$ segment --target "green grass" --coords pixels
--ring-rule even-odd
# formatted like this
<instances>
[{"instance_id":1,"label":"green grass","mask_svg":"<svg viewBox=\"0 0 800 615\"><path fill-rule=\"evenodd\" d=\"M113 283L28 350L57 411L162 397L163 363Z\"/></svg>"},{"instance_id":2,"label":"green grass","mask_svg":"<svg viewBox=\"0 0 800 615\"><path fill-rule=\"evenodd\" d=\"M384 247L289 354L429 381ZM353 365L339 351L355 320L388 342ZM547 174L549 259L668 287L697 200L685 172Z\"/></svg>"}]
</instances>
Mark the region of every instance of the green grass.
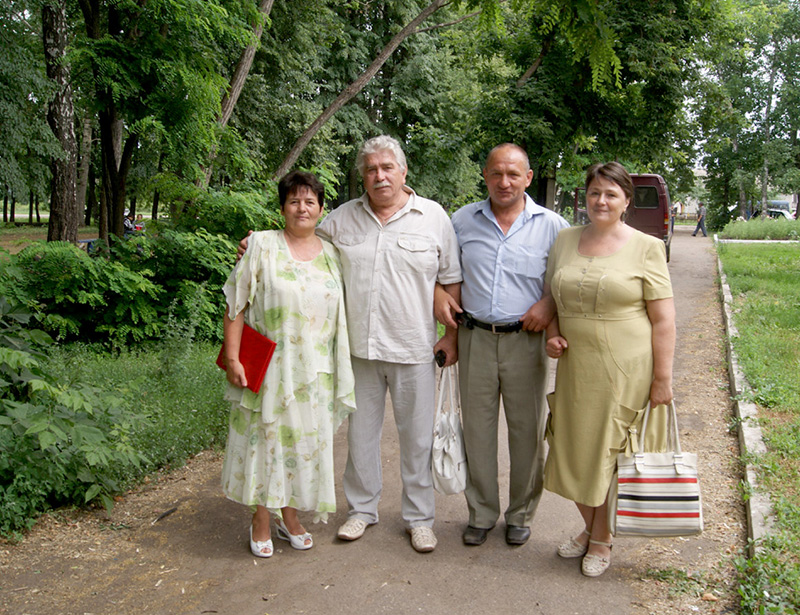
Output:
<instances>
[{"instance_id":1,"label":"green grass","mask_svg":"<svg viewBox=\"0 0 800 615\"><path fill-rule=\"evenodd\" d=\"M737 221L729 222L718 234L720 238L729 239L751 239L796 240L800 239L800 220L776 219L762 219L758 218L745 221Z\"/></svg>"},{"instance_id":2,"label":"green grass","mask_svg":"<svg viewBox=\"0 0 800 615\"><path fill-rule=\"evenodd\" d=\"M227 436L229 403L222 400L226 379L214 362L219 348L217 344L193 343L176 350L167 345L145 350L124 350L118 353L110 353L99 348L76 344L59 349L50 354L51 369L63 382L84 381L113 391L124 398L131 406L148 417L148 425L133 435L133 445L146 456L147 462L137 475L122 477L125 484L132 484L153 471L182 466L187 458L203 450L223 447Z\"/></svg>"},{"instance_id":3,"label":"green grass","mask_svg":"<svg viewBox=\"0 0 800 615\"><path fill-rule=\"evenodd\" d=\"M800 365L800 244L766 244L720 244L719 252L732 294L734 318L740 336L732 341L746 378L752 387L752 401L757 403L768 453L753 459L763 486L769 493L774 507L776 523L774 534L762 544L759 553L751 560L741 559L737 566L741 574L740 591L744 613L800 613L800 448L800 387L797 382ZM757 221L737 224L763 224Z\"/></svg>"}]
</instances>

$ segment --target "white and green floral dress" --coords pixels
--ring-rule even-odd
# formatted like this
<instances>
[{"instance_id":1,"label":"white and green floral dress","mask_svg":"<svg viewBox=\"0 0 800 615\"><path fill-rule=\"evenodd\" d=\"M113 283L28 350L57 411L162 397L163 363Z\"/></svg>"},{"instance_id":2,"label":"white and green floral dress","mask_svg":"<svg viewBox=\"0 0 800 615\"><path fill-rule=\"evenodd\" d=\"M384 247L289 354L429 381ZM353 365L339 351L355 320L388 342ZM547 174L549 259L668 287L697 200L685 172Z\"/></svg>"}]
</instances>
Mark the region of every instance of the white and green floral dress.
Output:
<instances>
[{"instance_id":1,"label":"white and green floral dress","mask_svg":"<svg viewBox=\"0 0 800 615\"><path fill-rule=\"evenodd\" d=\"M333 435L346 416L355 409L353 378L344 309L343 290L338 254L334 245L323 241L323 251L310 262L297 261L292 256L281 231L263 231L250 236L247 251L223 287L230 319L245 309L245 322L259 332L274 340L277 345L259 394L228 384L225 398L232 402L229 430L222 476L223 491L228 498L246 505L263 505L275 513L287 506L314 513L314 521L326 521L328 513L335 511Z\"/></svg>"}]
</instances>

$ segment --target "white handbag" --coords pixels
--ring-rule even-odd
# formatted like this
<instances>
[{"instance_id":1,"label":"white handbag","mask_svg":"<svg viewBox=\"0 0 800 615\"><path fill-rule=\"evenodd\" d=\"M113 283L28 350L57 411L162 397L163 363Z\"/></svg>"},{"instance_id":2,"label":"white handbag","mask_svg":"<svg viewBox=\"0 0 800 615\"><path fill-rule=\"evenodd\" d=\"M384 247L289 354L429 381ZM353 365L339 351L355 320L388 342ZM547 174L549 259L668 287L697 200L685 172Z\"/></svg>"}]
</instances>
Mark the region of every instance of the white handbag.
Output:
<instances>
[{"instance_id":1,"label":"white handbag","mask_svg":"<svg viewBox=\"0 0 800 615\"><path fill-rule=\"evenodd\" d=\"M669 451L663 453L641 452L634 443L634 455L618 454L617 471L611 483L608 499L608 514L609 530L616 536L688 536L700 534L703 529L703 516L696 454L683 452L680 445L675 407L674 402L669 405L668 444ZM649 403L644 416L640 443L644 445L650 409Z\"/></svg>"},{"instance_id":2,"label":"white handbag","mask_svg":"<svg viewBox=\"0 0 800 615\"><path fill-rule=\"evenodd\" d=\"M438 390L432 453L432 473L434 489L443 494L449 495L463 492L466 486L467 474L467 466L460 415L460 398L457 380L457 367L453 365L442 369Z\"/></svg>"}]
</instances>

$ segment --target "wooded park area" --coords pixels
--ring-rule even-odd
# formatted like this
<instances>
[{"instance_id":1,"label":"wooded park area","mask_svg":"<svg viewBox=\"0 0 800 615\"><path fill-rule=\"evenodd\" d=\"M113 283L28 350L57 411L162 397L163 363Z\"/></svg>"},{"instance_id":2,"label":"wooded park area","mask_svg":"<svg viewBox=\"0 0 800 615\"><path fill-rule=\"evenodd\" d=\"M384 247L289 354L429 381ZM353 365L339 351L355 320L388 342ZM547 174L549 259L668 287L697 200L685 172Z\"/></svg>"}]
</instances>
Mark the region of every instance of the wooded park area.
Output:
<instances>
[{"instance_id":1,"label":"wooded park area","mask_svg":"<svg viewBox=\"0 0 800 615\"><path fill-rule=\"evenodd\" d=\"M710 203L710 225L725 223L734 204L742 213L749 202L766 201L771 191L800 192L800 94L798 90L800 9L795 1L709 0L423 0L347 0L19 0L1 3L0 180L4 189L4 221L18 203L50 202L49 239L75 241L78 225L96 219L101 238L123 234L123 211L148 208L154 218L168 214L173 224L205 207L210 195L230 195L266 206L273 201L274 180L297 165L321 174L335 200L342 201L361 191L353 159L363 139L385 132L401 140L409 157L409 182L419 193L454 208L481 196L480 166L488 149L509 140L528 149L535 175L532 191L537 201L551 206L580 182L583 170L592 161L618 159L632 171L664 174L677 201L691 194ZM696 186L694 168L700 166L706 174L704 187Z\"/></svg>"}]
</instances>

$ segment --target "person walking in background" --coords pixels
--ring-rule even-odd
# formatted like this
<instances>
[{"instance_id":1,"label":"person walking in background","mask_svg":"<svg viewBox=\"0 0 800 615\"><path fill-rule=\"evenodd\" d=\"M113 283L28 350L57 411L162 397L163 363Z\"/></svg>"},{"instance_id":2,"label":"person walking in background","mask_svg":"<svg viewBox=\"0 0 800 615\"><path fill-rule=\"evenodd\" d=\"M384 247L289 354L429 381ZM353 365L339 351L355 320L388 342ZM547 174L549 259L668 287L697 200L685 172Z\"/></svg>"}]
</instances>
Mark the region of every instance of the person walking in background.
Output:
<instances>
[{"instance_id":1,"label":"person walking in background","mask_svg":"<svg viewBox=\"0 0 800 615\"><path fill-rule=\"evenodd\" d=\"M707 211L705 206L703 203L699 203L699 206L697 216L697 225L695 230L692 234L692 236L696 236L698 231L702 231L703 236L707 238L707 234L705 226L705 220Z\"/></svg>"},{"instance_id":2,"label":"person walking in background","mask_svg":"<svg viewBox=\"0 0 800 615\"><path fill-rule=\"evenodd\" d=\"M459 294L462 308L449 294L437 292L436 315L448 327L446 335L458 349L463 429L469 476L465 493L470 518L461 540L468 546L482 545L501 514L498 477L498 421L501 396L508 428L510 459L509 503L504 513L507 544L524 545L530 537L530 525L541 496L544 459L543 435L546 412L545 397L548 373L543 330L556 311L552 299L541 300L549 249L559 231L569 225L557 213L535 204L525 191L534 177L525 150L511 143L498 145L489 153L483 172L489 198L466 206L454 213L452 219L460 247L463 279ZM453 317L463 311L459 326Z\"/></svg>"},{"instance_id":3,"label":"person walking in background","mask_svg":"<svg viewBox=\"0 0 800 615\"><path fill-rule=\"evenodd\" d=\"M227 308L224 320L226 374L229 384L225 398L233 402L222 475L223 492L229 499L255 508L250 530L250 548L254 556L268 558L274 553L269 518L275 514L278 537L289 542L293 548L303 550L313 547L313 540L298 518L297 510L313 512L314 521L325 520L335 509L333 435L340 424L355 408L354 384L345 316L343 284L337 248L316 236L315 227L323 211L324 187L311 173L295 171L284 177L278 185L281 213L285 220L285 230L257 232L249 237L248 248L224 286ZM245 388L248 382L238 356L244 323L278 344L258 394Z\"/></svg>"},{"instance_id":4,"label":"person walking in background","mask_svg":"<svg viewBox=\"0 0 800 615\"><path fill-rule=\"evenodd\" d=\"M633 183L627 171L617 162L590 166L586 179L588 225L566 229L559 234L551 250L547 267L545 295L554 297L558 314L547 327L547 354L558 361L555 392L549 397L550 413L547 429L549 452L545 468L544 487L575 502L584 522L584 531L558 547L558 554L565 558L582 558L582 574L592 577L601 575L610 565L611 537L608 526L607 496L618 454L631 448L629 429L639 425L648 402L654 407L672 401L672 373L675 344L675 311L664 243L625 224L624 214L633 196ZM664 407L650 416L657 427L643 450L663 450L666 428Z\"/></svg>"}]
</instances>

